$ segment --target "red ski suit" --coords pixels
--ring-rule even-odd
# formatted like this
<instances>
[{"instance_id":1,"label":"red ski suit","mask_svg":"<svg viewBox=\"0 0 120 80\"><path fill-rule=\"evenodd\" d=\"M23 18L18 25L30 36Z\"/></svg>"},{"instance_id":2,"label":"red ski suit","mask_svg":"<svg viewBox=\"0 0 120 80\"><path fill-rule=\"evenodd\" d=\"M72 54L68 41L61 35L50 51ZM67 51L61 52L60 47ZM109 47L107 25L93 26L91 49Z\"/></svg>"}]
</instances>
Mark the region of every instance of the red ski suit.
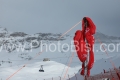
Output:
<instances>
[{"instance_id":1,"label":"red ski suit","mask_svg":"<svg viewBox=\"0 0 120 80\"><path fill-rule=\"evenodd\" d=\"M93 34L95 34L96 28L96 27L93 22L89 17L86 17L87 20L89 24L86 29L85 31L84 25L84 21L82 19L82 31L78 30L76 32L74 38L74 42L76 50L78 57L79 58L81 62L85 62L85 60L87 59L87 55L88 51L87 53L88 48L89 45L89 54L90 52L89 60L87 68L89 70L93 67L94 61L94 55L93 48L94 42L94 38ZM84 66L82 63L82 67L84 70ZM86 38L86 43L85 41ZM88 46L87 45L88 42Z\"/></svg>"}]
</instances>

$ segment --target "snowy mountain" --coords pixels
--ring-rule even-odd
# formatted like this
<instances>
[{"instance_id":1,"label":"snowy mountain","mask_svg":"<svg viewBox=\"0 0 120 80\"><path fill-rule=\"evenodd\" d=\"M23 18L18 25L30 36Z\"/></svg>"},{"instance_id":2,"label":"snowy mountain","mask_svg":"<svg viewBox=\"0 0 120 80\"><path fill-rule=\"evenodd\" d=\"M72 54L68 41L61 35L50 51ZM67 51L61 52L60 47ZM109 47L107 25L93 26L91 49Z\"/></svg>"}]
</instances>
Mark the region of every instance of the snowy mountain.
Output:
<instances>
[{"instance_id":1,"label":"snowy mountain","mask_svg":"<svg viewBox=\"0 0 120 80\"><path fill-rule=\"evenodd\" d=\"M59 33L55 34L51 33L38 33L30 35L23 32L10 32L6 29L4 28L0 28L0 36L1 34L0 41L0 78L3 80L5 80L11 75L15 72L22 67L24 68L14 75L16 76L11 77L11 79L9 80L37 80L35 79L40 80L46 79L50 80L52 79L48 79L54 77L57 78L55 80L60 79L59 76L62 78L63 78L65 74L68 67L69 62L72 55L72 51L68 51L66 52L64 51L70 47L63 46L65 47L61 47L60 51L56 51L52 52L48 51L42 51L44 52L40 53L41 44L43 46L43 50L47 47L41 43L41 41L44 43L48 44L55 43L57 44L58 40L57 39L63 34ZM109 58L112 58L116 65L118 67L120 64L118 64L119 58L120 60L119 52L115 52L109 53L109 56L105 56L107 55L103 52L99 50L100 43L99 45L97 41L98 36L100 40L101 38L101 41L107 43L111 41L115 43L115 42L119 42L119 37L108 36L104 34L97 32L95 35L96 40L95 49L96 50L98 50L95 53L95 65L91 71L92 76L93 75L98 74L103 70L101 69L106 69L112 67L108 61ZM78 73L77 75L81 78L77 78L82 80L83 76L79 76L79 71L81 67L81 63L78 58L76 53L74 53L74 56L68 70L67 75L69 74L71 79L69 80L71 80L76 77L75 76L74 73ZM66 43L70 46L71 44L72 46L71 40L73 40L73 35L68 35L70 34L66 35L59 40L61 44ZM46 71L42 73L40 72L39 71L41 65L43 65L43 69ZM101 65L103 65L98 71L97 68ZM48 61L44 61L44 59L49 59ZM23 66L26 64L26 66L24 67ZM65 78L68 79L68 77ZM32 48L31 46L32 44Z\"/></svg>"},{"instance_id":2,"label":"snowy mountain","mask_svg":"<svg viewBox=\"0 0 120 80\"><path fill-rule=\"evenodd\" d=\"M101 41L101 42L106 43L116 43L120 41L120 37L110 36L104 34L100 32L96 32L95 36L94 34L96 41L96 43L100 43L98 41L99 38Z\"/></svg>"},{"instance_id":3,"label":"snowy mountain","mask_svg":"<svg viewBox=\"0 0 120 80\"><path fill-rule=\"evenodd\" d=\"M29 35L23 32L7 32L9 31L5 28L0 27L0 46L4 46L8 52L11 52L17 49L17 46L18 48L20 43L23 47L26 43L27 46L29 46L24 49L28 50L32 49L30 47L30 45L32 41L35 42L39 42L37 43L36 44L37 45L38 44L39 45L35 47L33 48L38 48L40 44L41 39L42 40L47 41L57 41L57 39L61 34L60 33L56 34L48 33L38 33L31 35ZM61 42L61 40L65 40L65 39L63 36L60 40ZM35 43L34 45L35 46Z\"/></svg>"},{"instance_id":4,"label":"snowy mountain","mask_svg":"<svg viewBox=\"0 0 120 80\"><path fill-rule=\"evenodd\" d=\"M42 40L49 42L52 41L57 41L57 38L59 38L61 34L61 33L54 34L52 33L38 33L31 35L29 35L23 32L10 32L5 28L0 27L0 46L3 45L5 46L7 51L10 52L14 51L15 49L16 51L16 45L17 47L19 43L20 44L23 45L27 43L28 47L26 49L30 50L30 46L28 45L30 45L32 41L40 42ZM96 43L100 43L98 41L98 39L102 41L100 42L107 43L111 43L109 42L113 43L118 42L120 41L120 37L108 36L104 34L98 32L94 35L95 37ZM59 41L65 40L70 37L72 41L73 36L69 35L65 35L67 36L61 38ZM13 47L11 48L13 49L8 49L12 46L15 46ZM35 47L37 48L40 46Z\"/></svg>"},{"instance_id":5,"label":"snowy mountain","mask_svg":"<svg viewBox=\"0 0 120 80\"><path fill-rule=\"evenodd\" d=\"M8 32L6 28L4 28L0 27L0 37L4 37L7 33L8 35Z\"/></svg>"}]
</instances>

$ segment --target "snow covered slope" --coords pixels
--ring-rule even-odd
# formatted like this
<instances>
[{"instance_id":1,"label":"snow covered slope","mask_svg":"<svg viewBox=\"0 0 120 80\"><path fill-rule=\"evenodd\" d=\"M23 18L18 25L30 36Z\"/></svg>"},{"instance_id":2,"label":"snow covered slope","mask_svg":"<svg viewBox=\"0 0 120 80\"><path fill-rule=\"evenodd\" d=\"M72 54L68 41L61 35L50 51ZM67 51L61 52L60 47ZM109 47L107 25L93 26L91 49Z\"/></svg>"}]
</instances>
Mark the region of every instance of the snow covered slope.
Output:
<instances>
[{"instance_id":1,"label":"snow covered slope","mask_svg":"<svg viewBox=\"0 0 120 80\"><path fill-rule=\"evenodd\" d=\"M92 69L91 69L91 76L97 75L96 74L100 74L102 72L103 73L103 68L104 70L109 71L109 68L114 68L110 62L111 60L114 64L116 68L119 68L120 67L120 62L119 61L120 61L120 54L114 56L109 58L104 58L104 59L97 60L95 63ZM75 80L77 75L77 78L81 80L85 80L81 78L84 78L80 75L80 72L77 73L76 76L71 77L70 80ZM69 80L69 79L68 80Z\"/></svg>"},{"instance_id":2,"label":"snow covered slope","mask_svg":"<svg viewBox=\"0 0 120 80\"><path fill-rule=\"evenodd\" d=\"M47 44L56 43L57 45L57 38L61 35L60 33L56 34L48 33L39 33L31 35L26 34L22 32L9 32L5 29L4 28L0 28L0 34L4 36L1 36L0 39L0 78L3 80L4 80L7 78L20 68L27 63L27 66L25 67L12 77L11 78L10 80L41 80L46 79L51 80L52 77L59 80L59 76L63 78L65 74L68 67L68 64L72 55L72 52L70 51L65 52L64 50L68 49L69 48L65 46L58 51L51 52L49 51L44 51L39 55L40 50L41 46L42 45L44 50L47 47L41 44L40 40ZM110 63L109 62L109 58L111 58L117 67L120 66L119 62L120 58L119 52L109 52L109 56L106 56L106 54L104 52L100 51L100 45L101 44L97 43L95 45L95 64L91 71L91 73L92 75L100 73L104 69L108 69L112 67ZM75 80L74 73L76 73L77 77L82 80L83 78L84 77L80 76L80 72L78 72L81 67L81 63L78 58L76 53L74 53L74 56L72 62L69 67L67 74L67 75L69 74L71 79L69 80ZM71 43L71 40L73 40L73 35L67 35L63 37L62 38L60 41L61 44L66 43L70 46L71 45L73 45L73 43ZM96 35L103 41L108 41L109 39L104 36L105 35L100 33ZM24 51L20 50L20 52L17 47L19 47L19 44L21 44L23 48L24 44L25 44ZM41 65L43 65L43 69L46 71L42 73L40 72L39 71ZM34 43L33 45L36 47L31 47L31 42L31 41L36 42L38 42L38 44ZM44 58L47 58L51 60L49 61L43 61ZM119 38L117 38L118 43L119 42ZM66 80L68 77L69 76L66 76ZM1 47L4 45L4 48ZM113 40L112 38L108 37ZM12 45L12 50L11 48ZM99 71L98 69L99 67Z\"/></svg>"}]
</instances>

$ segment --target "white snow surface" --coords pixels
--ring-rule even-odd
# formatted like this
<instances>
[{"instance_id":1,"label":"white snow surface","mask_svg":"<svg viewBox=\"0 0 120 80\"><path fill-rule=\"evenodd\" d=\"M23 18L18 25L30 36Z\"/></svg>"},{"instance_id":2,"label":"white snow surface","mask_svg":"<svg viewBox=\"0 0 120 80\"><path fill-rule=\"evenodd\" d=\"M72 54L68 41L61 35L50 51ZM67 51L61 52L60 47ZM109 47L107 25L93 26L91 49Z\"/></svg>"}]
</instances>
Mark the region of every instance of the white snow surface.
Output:
<instances>
[{"instance_id":1,"label":"white snow surface","mask_svg":"<svg viewBox=\"0 0 120 80\"><path fill-rule=\"evenodd\" d=\"M65 52L61 50L60 52L58 51L53 52L47 51L43 51L39 56L40 48L41 47L31 50L33 51L26 50L22 52L23 51L16 51L16 50L9 53L4 50L0 50L0 78L1 80L5 80L8 78L13 74L14 74L12 77L11 76L10 80L46 80L52 80L52 78L55 80L60 80L60 76L63 79L68 68L68 71L66 75L66 80L68 79L68 74L71 79L69 80L75 80L75 73L79 80L83 80L83 76L81 76L79 71L81 68L81 63L79 59L78 58L76 53L74 53L74 56L70 65L69 66L70 59L72 55L72 53L71 51ZM91 70L91 75L99 74L99 73L103 72L103 68L104 69L108 70L109 68L113 68L113 67L110 62L111 60L115 65L117 67L119 67L120 65L120 49L117 53L116 51L112 52L108 52L108 56L109 55L108 57L105 52L100 51L100 44L96 43L95 46L95 62L93 67ZM71 37L67 37L67 39L60 42L63 43L67 43L70 45L74 44L69 41L72 40L73 40L73 36L69 36ZM15 41L16 41L23 38L21 37L17 37L12 40L10 40L8 41L12 43L11 44ZM39 72L40 66L43 65L43 68L45 72ZM42 60L45 58L49 58L51 60L45 62ZM49 44L53 41L42 41L45 43ZM3 31L4 33L4 29L1 29L0 31ZM29 42L27 46L28 48L29 46ZM21 68L23 68L19 71L18 70ZM16 72L17 70L18 72L15 74L14 73ZM19 44L19 42L15 42L18 44ZM23 66L26 64L26 65L24 68ZM57 43L57 41L53 42L56 43ZM2 37L1 40L3 39ZM32 34L31 36L33 36Z\"/></svg>"}]
</instances>

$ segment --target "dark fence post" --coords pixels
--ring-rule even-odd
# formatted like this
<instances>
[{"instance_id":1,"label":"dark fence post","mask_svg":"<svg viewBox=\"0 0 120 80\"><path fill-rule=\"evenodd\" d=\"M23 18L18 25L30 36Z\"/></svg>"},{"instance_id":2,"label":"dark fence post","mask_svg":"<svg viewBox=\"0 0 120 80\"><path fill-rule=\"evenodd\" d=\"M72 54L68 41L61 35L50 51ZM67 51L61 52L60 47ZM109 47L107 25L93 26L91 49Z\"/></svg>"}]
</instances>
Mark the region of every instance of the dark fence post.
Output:
<instances>
[{"instance_id":1,"label":"dark fence post","mask_svg":"<svg viewBox=\"0 0 120 80\"><path fill-rule=\"evenodd\" d=\"M61 80L61 77L59 75L60 79Z\"/></svg>"},{"instance_id":2,"label":"dark fence post","mask_svg":"<svg viewBox=\"0 0 120 80\"><path fill-rule=\"evenodd\" d=\"M109 67L111 75L113 77L111 69Z\"/></svg>"},{"instance_id":3,"label":"dark fence post","mask_svg":"<svg viewBox=\"0 0 120 80\"><path fill-rule=\"evenodd\" d=\"M76 79L77 80L77 77L75 73L74 72Z\"/></svg>"},{"instance_id":4,"label":"dark fence post","mask_svg":"<svg viewBox=\"0 0 120 80\"><path fill-rule=\"evenodd\" d=\"M89 78L92 80L92 77Z\"/></svg>"},{"instance_id":5,"label":"dark fence post","mask_svg":"<svg viewBox=\"0 0 120 80\"><path fill-rule=\"evenodd\" d=\"M119 79L120 80L120 76L118 72L117 75Z\"/></svg>"},{"instance_id":6,"label":"dark fence post","mask_svg":"<svg viewBox=\"0 0 120 80\"><path fill-rule=\"evenodd\" d=\"M94 77L92 77L92 80L94 80Z\"/></svg>"},{"instance_id":7,"label":"dark fence post","mask_svg":"<svg viewBox=\"0 0 120 80\"><path fill-rule=\"evenodd\" d=\"M93 79L94 80L94 76Z\"/></svg>"},{"instance_id":8,"label":"dark fence post","mask_svg":"<svg viewBox=\"0 0 120 80\"><path fill-rule=\"evenodd\" d=\"M101 76L101 80L103 78L102 74Z\"/></svg>"},{"instance_id":9,"label":"dark fence post","mask_svg":"<svg viewBox=\"0 0 120 80\"><path fill-rule=\"evenodd\" d=\"M69 80L70 80L69 75L68 73L68 76Z\"/></svg>"},{"instance_id":10,"label":"dark fence post","mask_svg":"<svg viewBox=\"0 0 120 80\"><path fill-rule=\"evenodd\" d=\"M53 76L52 79L53 80Z\"/></svg>"},{"instance_id":11,"label":"dark fence post","mask_svg":"<svg viewBox=\"0 0 120 80\"><path fill-rule=\"evenodd\" d=\"M104 77L102 73L101 71L101 73L103 77L104 79Z\"/></svg>"}]
</instances>

